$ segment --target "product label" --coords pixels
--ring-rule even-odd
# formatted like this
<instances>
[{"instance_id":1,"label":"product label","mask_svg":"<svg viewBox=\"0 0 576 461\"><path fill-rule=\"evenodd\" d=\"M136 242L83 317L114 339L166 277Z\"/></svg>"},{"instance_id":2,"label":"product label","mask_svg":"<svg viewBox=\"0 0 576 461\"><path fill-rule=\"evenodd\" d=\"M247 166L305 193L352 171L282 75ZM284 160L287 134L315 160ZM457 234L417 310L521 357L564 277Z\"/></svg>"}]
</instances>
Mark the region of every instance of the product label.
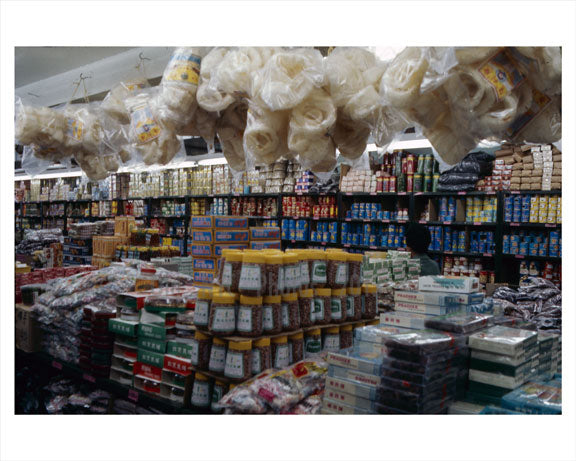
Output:
<instances>
[{"instance_id":1,"label":"product label","mask_svg":"<svg viewBox=\"0 0 576 461\"><path fill-rule=\"evenodd\" d=\"M197 300L194 312L194 325L207 326L209 321L209 309L210 303L206 300Z\"/></svg>"},{"instance_id":2,"label":"product label","mask_svg":"<svg viewBox=\"0 0 576 461\"><path fill-rule=\"evenodd\" d=\"M143 144L151 141L160 136L161 129L155 120L149 107L146 105L139 108L134 111L131 116L131 129L139 144Z\"/></svg>"},{"instance_id":3,"label":"product label","mask_svg":"<svg viewBox=\"0 0 576 461\"><path fill-rule=\"evenodd\" d=\"M231 351L229 350L226 357L225 369L224 372L225 376L232 378L242 378L244 375L244 368L243 353L238 351Z\"/></svg>"},{"instance_id":4,"label":"product label","mask_svg":"<svg viewBox=\"0 0 576 461\"><path fill-rule=\"evenodd\" d=\"M312 283L326 283L326 261L313 261L312 270Z\"/></svg>"},{"instance_id":5,"label":"product label","mask_svg":"<svg viewBox=\"0 0 576 461\"><path fill-rule=\"evenodd\" d=\"M193 365L197 365L198 363L199 346L198 341L194 339L190 344L191 348L190 349L191 364Z\"/></svg>"},{"instance_id":6,"label":"product label","mask_svg":"<svg viewBox=\"0 0 576 461\"><path fill-rule=\"evenodd\" d=\"M331 301L331 315L332 319L339 320L343 319L342 318L342 302L341 298L332 298Z\"/></svg>"},{"instance_id":7,"label":"product label","mask_svg":"<svg viewBox=\"0 0 576 461\"><path fill-rule=\"evenodd\" d=\"M346 285L348 281L348 267L347 263L340 263L339 265L338 263L335 279L336 284L341 285Z\"/></svg>"},{"instance_id":8,"label":"product label","mask_svg":"<svg viewBox=\"0 0 576 461\"><path fill-rule=\"evenodd\" d=\"M213 307L214 311L212 330L219 332L229 333L235 331L235 310L234 306L219 306L217 307Z\"/></svg>"},{"instance_id":9,"label":"product label","mask_svg":"<svg viewBox=\"0 0 576 461\"><path fill-rule=\"evenodd\" d=\"M281 294L283 292L285 288L284 277L285 277L283 265L279 267L278 285L278 289Z\"/></svg>"},{"instance_id":10,"label":"product label","mask_svg":"<svg viewBox=\"0 0 576 461\"><path fill-rule=\"evenodd\" d=\"M354 316L354 297L352 296L347 296L347 300L346 313L347 318L353 318Z\"/></svg>"},{"instance_id":11,"label":"product label","mask_svg":"<svg viewBox=\"0 0 576 461\"><path fill-rule=\"evenodd\" d=\"M252 332L252 308L248 306L240 306L238 313L237 330L241 332Z\"/></svg>"},{"instance_id":12,"label":"product label","mask_svg":"<svg viewBox=\"0 0 576 461\"><path fill-rule=\"evenodd\" d=\"M210 404L209 383L208 381L195 381L194 383L192 396L191 403L196 406L204 407Z\"/></svg>"},{"instance_id":13,"label":"product label","mask_svg":"<svg viewBox=\"0 0 576 461\"><path fill-rule=\"evenodd\" d=\"M243 265L242 266L239 283L239 290L255 290L260 291L262 287L262 274L261 267L257 265Z\"/></svg>"},{"instance_id":14,"label":"product label","mask_svg":"<svg viewBox=\"0 0 576 461\"><path fill-rule=\"evenodd\" d=\"M221 346L216 346L212 345L209 363L209 370L211 371L220 373L224 371L226 358L226 348Z\"/></svg>"},{"instance_id":15,"label":"product label","mask_svg":"<svg viewBox=\"0 0 576 461\"><path fill-rule=\"evenodd\" d=\"M253 350L252 355L252 372L253 374L257 374L261 372L261 355L259 351L257 350Z\"/></svg>"},{"instance_id":16,"label":"product label","mask_svg":"<svg viewBox=\"0 0 576 461\"><path fill-rule=\"evenodd\" d=\"M223 390L224 389L219 386L214 386L212 396L212 410L215 411L220 410L218 403L221 399L223 396Z\"/></svg>"},{"instance_id":17,"label":"product label","mask_svg":"<svg viewBox=\"0 0 576 461\"><path fill-rule=\"evenodd\" d=\"M321 352L321 341L319 338L307 337L305 339L305 352L313 354L313 353L317 353Z\"/></svg>"},{"instance_id":18,"label":"product label","mask_svg":"<svg viewBox=\"0 0 576 461\"><path fill-rule=\"evenodd\" d=\"M514 59L508 51L504 49L479 68L480 72L483 76L493 87L499 100L503 99L524 81L526 77L521 73Z\"/></svg>"},{"instance_id":19,"label":"product label","mask_svg":"<svg viewBox=\"0 0 576 461\"><path fill-rule=\"evenodd\" d=\"M263 330L268 331L273 329L274 328L273 319L273 311L272 306L265 306L267 305L263 306Z\"/></svg>"},{"instance_id":20,"label":"product label","mask_svg":"<svg viewBox=\"0 0 576 461\"><path fill-rule=\"evenodd\" d=\"M301 286L308 286L310 283L309 269L308 262L304 261L300 263L300 282Z\"/></svg>"},{"instance_id":21,"label":"product label","mask_svg":"<svg viewBox=\"0 0 576 461\"><path fill-rule=\"evenodd\" d=\"M231 287L232 283L232 264L227 262L226 262L223 268L222 279L222 285L225 287Z\"/></svg>"},{"instance_id":22,"label":"product label","mask_svg":"<svg viewBox=\"0 0 576 461\"><path fill-rule=\"evenodd\" d=\"M314 319L315 321L324 319L324 299L320 298L314 298Z\"/></svg>"},{"instance_id":23,"label":"product label","mask_svg":"<svg viewBox=\"0 0 576 461\"><path fill-rule=\"evenodd\" d=\"M183 53L176 53L172 55L164 74L164 79L167 81L174 81L194 85L198 84L200 69L201 58L195 55Z\"/></svg>"},{"instance_id":24,"label":"product label","mask_svg":"<svg viewBox=\"0 0 576 461\"><path fill-rule=\"evenodd\" d=\"M324 341L324 351L338 351L340 348L340 339L339 335L326 335Z\"/></svg>"},{"instance_id":25,"label":"product label","mask_svg":"<svg viewBox=\"0 0 576 461\"><path fill-rule=\"evenodd\" d=\"M282 303L282 312L281 310L282 316L282 324L283 328L288 328L290 324L289 311L289 307L287 303Z\"/></svg>"},{"instance_id":26,"label":"product label","mask_svg":"<svg viewBox=\"0 0 576 461\"><path fill-rule=\"evenodd\" d=\"M279 345L276 349L276 355L274 358L274 362L273 366L276 368L282 368L286 367L290 364L289 349L288 343L284 345Z\"/></svg>"},{"instance_id":27,"label":"product label","mask_svg":"<svg viewBox=\"0 0 576 461\"><path fill-rule=\"evenodd\" d=\"M76 141L82 141L83 137L83 123L77 120L72 118L68 118L67 121L66 135Z\"/></svg>"}]
</instances>

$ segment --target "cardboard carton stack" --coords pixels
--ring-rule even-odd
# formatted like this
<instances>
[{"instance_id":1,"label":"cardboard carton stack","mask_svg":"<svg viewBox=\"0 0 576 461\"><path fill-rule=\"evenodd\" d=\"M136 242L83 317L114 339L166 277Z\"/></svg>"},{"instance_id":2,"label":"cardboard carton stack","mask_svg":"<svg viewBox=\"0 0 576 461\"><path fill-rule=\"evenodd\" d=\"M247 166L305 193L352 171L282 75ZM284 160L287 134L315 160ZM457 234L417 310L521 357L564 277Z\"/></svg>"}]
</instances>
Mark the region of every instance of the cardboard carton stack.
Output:
<instances>
[{"instance_id":1,"label":"cardboard carton stack","mask_svg":"<svg viewBox=\"0 0 576 461\"><path fill-rule=\"evenodd\" d=\"M281 232L279 227L250 227L250 243L249 248L254 250L273 249L281 249Z\"/></svg>"}]
</instances>

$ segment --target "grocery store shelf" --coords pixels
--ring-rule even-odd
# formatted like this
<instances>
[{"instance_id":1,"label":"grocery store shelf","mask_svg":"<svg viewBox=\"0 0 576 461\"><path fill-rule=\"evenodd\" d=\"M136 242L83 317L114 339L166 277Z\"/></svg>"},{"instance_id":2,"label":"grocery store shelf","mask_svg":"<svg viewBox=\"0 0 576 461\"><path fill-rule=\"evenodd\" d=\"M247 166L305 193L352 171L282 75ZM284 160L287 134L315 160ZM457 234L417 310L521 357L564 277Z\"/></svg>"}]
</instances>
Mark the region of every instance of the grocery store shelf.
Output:
<instances>
[{"instance_id":1,"label":"grocery store shelf","mask_svg":"<svg viewBox=\"0 0 576 461\"><path fill-rule=\"evenodd\" d=\"M504 195L522 195L526 194L545 195L562 195L562 190L553 190L547 191L535 190L537 191L529 190L521 190L519 191L503 191Z\"/></svg>"},{"instance_id":2,"label":"grocery store shelf","mask_svg":"<svg viewBox=\"0 0 576 461\"><path fill-rule=\"evenodd\" d=\"M407 220L401 220L379 219L363 219L349 218L339 219L340 222L363 223L386 224L407 224L411 221Z\"/></svg>"},{"instance_id":3,"label":"grocery store shelf","mask_svg":"<svg viewBox=\"0 0 576 461\"><path fill-rule=\"evenodd\" d=\"M461 252L443 251L439 251L429 250L428 253L434 255L443 255L460 257L481 258L493 258L495 254L491 253L479 253Z\"/></svg>"},{"instance_id":4,"label":"grocery store shelf","mask_svg":"<svg viewBox=\"0 0 576 461\"><path fill-rule=\"evenodd\" d=\"M562 224L560 223L535 223L515 222L504 222L504 225L511 227L520 227L543 228L557 228L562 226Z\"/></svg>"},{"instance_id":5,"label":"grocery store shelf","mask_svg":"<svg viewBox=\"0 0 576 461\"><path fill-rule=\"evenodd\" d=\"M419 220L418 222L425 225L442 226L440 225L449 226L449 225L456 226L464 226L485 227L492 227L498 224L495 222L469 222L447 221L431 221Z\"/></svg>"},{"instance_id":6,"label":"grocery store shelf","mask_svg":"<svg viewBox=\"0 0 576 461\"><path fill-rule=\"evenodd\" d=\"M159 219L178 219L189 218L189 215L178 215L180 216L174 215L170 215L166 216L160 215L152 215L149 217Z\"/></svg>"},{"instance_id":7,"label":"grocery store shelf","mask_svg":"<svg viewBox=\"0 0 576 461\"><path fill-rule=\"evenodd\" d=\"M560 262L562 261L562 257L540 256L534 256L514 254L503 254L502 257L506 259L511 259L526 260L531 261L529 260L540 261Z\"/></svg>"}]
</instances>

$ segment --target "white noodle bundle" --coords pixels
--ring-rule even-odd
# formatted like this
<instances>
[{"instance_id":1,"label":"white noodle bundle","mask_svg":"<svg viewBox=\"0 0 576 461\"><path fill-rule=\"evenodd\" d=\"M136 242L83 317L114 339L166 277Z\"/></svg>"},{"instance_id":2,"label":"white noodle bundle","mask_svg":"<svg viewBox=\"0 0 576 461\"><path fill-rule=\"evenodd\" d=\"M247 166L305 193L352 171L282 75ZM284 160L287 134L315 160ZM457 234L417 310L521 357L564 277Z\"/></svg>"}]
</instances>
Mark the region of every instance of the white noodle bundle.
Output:
<instances>
[{"instance_id":1,"label":"white noodle bundle","mask_svg":"<svg viewBox=\"0 0 576 461\"><path fill-rule=\"evenodd\" d=\"M24 145L30 145L34 144L43 148L61 149L64 145L67 128L67 119L64 114L53 109L45 107L36 107L19 105L16 112L15 135L18 142ZM63 156L66 153L62 152Z\"/></svg>"},{"instance_id":2,"label":"white noodle bundle","mask_svg":"<svg viewBox=\"0 0 576 461\"><path fill-rule=\"evenodd\" d=\"M216 129L217 135L222 148L223 154L231 168L235 171L245 171L246 166L245 161L245 155L243 147L243 135L246 124L247 112L247 105L241 101L228 107L217 122Z\"/></svg>"},{"instance_id":3,"label":"white noodle bundle","mask_svg":"<svg viewBox=\"0 0 576 461\"><path fill-rule=\"evenodd\" d=\"M244 132L244 149L247 155L251 155L256 162L268 165L275 162L288 151L288 144L287 140L289 111L279 111L273 112L269 110L250 103L247 115L247 121L246 128Z\"/></svg>"},{"instance_id":4,"label":"white noodle bundle","mask_svg":"<svg viewBox=\"0 0 576 461\"><path fill-rule=\"evenodd\" d=\"M429 65L426 52L423 48L410 47L405 49L393 59L382 76L380 89L380 93L387 105L398 108L409 108L417 99L420 93L420 88L425 74L428 69Z\"/></svg>"},{"instance_id":5,"label":"white noodle bundle","mask_svg":"<svg viewBox=\"0 0 576 461\"><path fill-rule=\"evenodd\" d=\"M366 149L367 144L371 131L370 126L363 122L355 121L348 118L339 110L337 120L334 131L333 138L338 149L343 156L349 159L356 159L360 157Z\"/></svg>"},{"instance_id":6,"label":"white noodle bundle","mask_svg":"<svg viewBox=\"0 0 576 461\"><path fill-rule=\"evenodd\" d=\"M219 66L224 58L230 51L225 48L213 48L204 58L201 64L199 85L197 90L196 97L199 106L210 112L219 112L225 110L228 106L234 102L234 98L230 95L219 90L214 83L215 77Z\"/></svg>"},{"instance_id":7,"label":"white noodle bundle","mask_svg":"<svg viewBox=\"0 0 576 461\"><path fill-rule=\"evenodd\" d=\"M108 93L101 104L101 108L107 115L121 124L128 124L130 121L130 114L125 102L126 98L128 98L134 90L145 88L149 85L144 78L132 81L122 82L114 86Z\"/></svg>"}]
</instances>

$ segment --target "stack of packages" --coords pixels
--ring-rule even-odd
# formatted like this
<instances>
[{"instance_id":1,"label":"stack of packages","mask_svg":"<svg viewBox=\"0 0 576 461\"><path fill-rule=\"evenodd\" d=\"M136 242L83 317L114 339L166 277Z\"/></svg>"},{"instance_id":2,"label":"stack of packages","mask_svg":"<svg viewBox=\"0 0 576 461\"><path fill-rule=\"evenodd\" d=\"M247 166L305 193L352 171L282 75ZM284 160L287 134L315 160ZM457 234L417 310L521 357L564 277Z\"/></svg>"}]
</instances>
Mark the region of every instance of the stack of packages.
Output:
<instances>
[{"instance_id":1,"label":"stack of packages","mask_svg":"<svg viewBox=\"0 0 576 461\"><path fill-rule=\"evenodd\" d=\"M539 356L538 375L542 376L553 375L559 371L558 366L559 360L561 360L561 355L560 342L561 336L553 333L549 333L545 331L540 331L538 334L538 348Z\"/></svg>"},{"instance_id":2,"label":"stack of packages","mask_svg":"<svg viewBox=\"0 0 576 461\"><path fill-rule=\"evenodd\" d=\"M216 216L214 217L191 217L190 243L188 245L188 250L193 259L193 277L195 285L201 287L211 287L218 269L218 261L224 249L247 249L249 241L248 219L242 217Z\"/></svg>"},{"instance_id":3,"label":"stack of packages","mask_svg":"<svg viewBox=\"0 0 576 461\"><path fill-rule=\"evenodd\" d=\"M124 385L133 386L133 378L134 364L137 358L138 334L138 328L139 324L137 315L128 316L127 314L119 313L119 318L110 319L108 325L109 331L115 335L115 339L113 353L111 360L110 379ZM123 309L119 303L118 309Z\"/></svg>"},{"instance_id":4,"label":"stack of packages","mask_svg":"<svg viewBox=\"0 0 576 461\"><path fill-rule=\"evenodd\" d=\"M64 238L63 253L64 259L68 265L80 265L84 259L84 264L91 263L92 248L91 239L75 238L69 236Z\"/></svg>"},{"instance_id":5,"label":"stack of packages","mask_svg":"<svg viewBox=\"0 0 576 461\"><path fill-rule=\"evenodd\" d=\"M96 376L108 377L110 373L111 357L112 357L114 342L114 335L108 331L108 320L116 316L115 311L104 308L101 309L95 306L88 306L83 309L83 318L81 324L79 351L79 367Z\"/></svg>"},{"instance_id":6,"label":"stack of packages","mask_svg":"<svg viewBox=\"0 0 576 461\"><path fill-rule=\"evenodd\" d=\"M191 258L187 257L171 257L169 258L152 258L151 261L156 267L163 267L168 270L179 272L193 277L193 262ZM206 267L211 267L210 263Z\"/></svg>"},{"instance_id":7,"label":"stack of packages","mask_svg":"<svg viewBox=\"0 0 576 461\"><path fill-rule=\"evenodd\" d=\"M469 337L469 345L471 352L469 379L469 391L467 395L467 400L477 404L493 404L499 406L501 398L511 391L519 387L537 373L539 362L538 336L536 332L498 325L474 334Z\"/></svg>"},{"instance_id":8,"label":"stack of packages","mask_svg":"<svg viewBox=\"0 0 576 461\"><path fill-rule=\"evenodd\" d=\"M562 414L562 383L561 376L558 375L551 379L544 380L540 379L528 382L519 388L511 392L503 397L501 403L504 411L515 412L515 414Z\"/></svg>"},{"instance_id":9,"label":"stack of packages","mask_svg":"<svg viewBox=\"0 0 576 461\"><path fill-rule=\"evenodd\" d=\"M370 170L358 170L354 169L349 171L346 175L341 178L340 191L351 193L356 192L377 193L377 176ZM380 176L383 172L378 172Z\"/></svg>"},{"instance_id":10,"label":"stack of packages","mask_svg":"<svg viewBox=\"0 0 576 461\"><path fill-rule=\"evenodd\" d=\"M249 248L254 250L275 249L281 249L280 231L280 227L250 227L250 244Z\"/></svg>"}]
</instances>

